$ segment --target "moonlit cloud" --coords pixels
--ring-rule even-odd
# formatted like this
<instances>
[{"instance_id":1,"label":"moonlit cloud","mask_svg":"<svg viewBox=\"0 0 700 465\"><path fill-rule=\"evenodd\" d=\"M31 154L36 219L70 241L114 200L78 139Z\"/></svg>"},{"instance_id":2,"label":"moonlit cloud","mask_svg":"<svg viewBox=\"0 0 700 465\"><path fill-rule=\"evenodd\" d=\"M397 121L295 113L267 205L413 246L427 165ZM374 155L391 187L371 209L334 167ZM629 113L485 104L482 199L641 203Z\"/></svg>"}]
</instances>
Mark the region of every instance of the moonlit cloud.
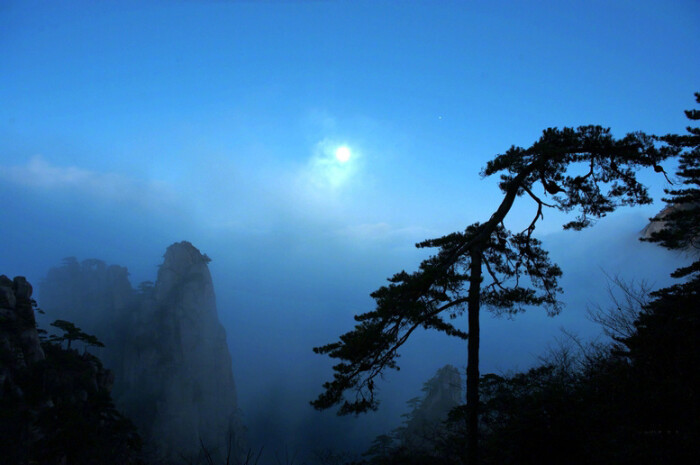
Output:
<instances>
[{"instance_id":1,"label":"moonlit cloud","mask_svg":"<svg viewBox=\"0 0 700 465\"><path fill-rule=\"evenodd\" d=\"M18 185L35 190L63 193L72 193L89 197L94 200L133 204L143 207L160 209L173 206L176 200L176 194L169 185L163 182L153 180L143 181L123 176L115 173L90 171L76 166L60 166L54 165L40 156L33 156L25 165L4 166L0 165L0 179Z\"/></svg>"},{"instance_id":2,"label":"moonlit cloud","mask_svg":"<svg viewBox=\"0 0 700 465\"><path fill-rule=\"evenodd\" d=\"M358 154L353 151L353 157L345 162L341 162L336 156L336 152L339 147L343 147L346 145L341 142L329 139L323 139L316 144L312 156L304 170L301 177L308 187L319 192L335 192L347 186L359 172L359 159Z\"/></svg>"}]
</instances>

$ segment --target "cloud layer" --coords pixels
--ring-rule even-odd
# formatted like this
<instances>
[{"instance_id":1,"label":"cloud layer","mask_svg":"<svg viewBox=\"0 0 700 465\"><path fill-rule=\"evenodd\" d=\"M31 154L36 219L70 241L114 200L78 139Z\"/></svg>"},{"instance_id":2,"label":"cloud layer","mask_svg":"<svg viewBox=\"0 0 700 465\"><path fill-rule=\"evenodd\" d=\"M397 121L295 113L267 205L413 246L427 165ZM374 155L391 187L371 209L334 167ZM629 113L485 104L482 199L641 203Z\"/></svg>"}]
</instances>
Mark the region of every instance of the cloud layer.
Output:
<instances>
[{"instance_id":1,"label":"cloud layer","mask_svg":"<svg viewBox=\"0 0 700 465\"><path fill-rule=\"evenodd\" d=\"M177 197L172 187L165 183L153 180L143 181L113 173L91 171L75 166L58 166L37 155L32 157L24 165L0 165L0 178L7 182L32 189L43 191L48 195L59 193L75 194L89 197L96 201L104 201L128 204L160 210L172 208L176 201Z\"/></svg>"}]
</instances>

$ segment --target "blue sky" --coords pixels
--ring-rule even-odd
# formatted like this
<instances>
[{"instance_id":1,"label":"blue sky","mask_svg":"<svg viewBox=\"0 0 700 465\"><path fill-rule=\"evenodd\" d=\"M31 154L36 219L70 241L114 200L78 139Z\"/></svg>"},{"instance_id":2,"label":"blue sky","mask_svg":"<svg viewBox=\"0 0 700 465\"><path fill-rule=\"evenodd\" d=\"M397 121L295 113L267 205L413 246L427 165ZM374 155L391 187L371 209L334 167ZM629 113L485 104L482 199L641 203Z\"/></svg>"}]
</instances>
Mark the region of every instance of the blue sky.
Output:
<instances>
[{"instance_id":1,"label":"blue sky","mask_svg":"<svg viewBox=\"0 0 700 465\"><path fill-rule=\"evenodd\" d=\"M193 1L7 2L0 4L0 193L2 200L0 274L25 274L35 283L64 256L95 257L130 267L134 284L153 277L164 248L186 238L211 256L220 310L229 335L242 401L249 401L268 379L254 383L256 359L279 371L280 345L296 348L287 354L308 354L311 346L327 342L351 327L351 315L372 308L367 295L397 270L414 268L422 256L412 243L486 219L500 200L495 180L478 177L485 162L514 145L529 146L546 127L601 124L618 136L637 129L653 133L682 132L687 122L681 110L693 107L693 92L700 90L700 6L694 1L478 2L464 1ZM577 252L572 255L558 215L547 214L539 234L550 235L562 261L576 264L569 276L600 275L600 269L633 269L641 248L622 253L584 254L586 240L598 245L617 232L629 243L661 203L613 217L597 231L576 236ZM508 369L525 361L508 353L531 354L537 345L509 350L485 337L485 366ZM291 325L300 331L279 336L279 345L255 345L253 340L271 328L281 331ZM300 355L289 363L329 376L325 361ZM521 205L510 218L514 227L529 219L533 206ZM341 164L333 155L340 145L350 148L351 160ZM657 270L662 281L672 260L646 247L647 252L668 265ZM657 199L664 185L656 176L644 175ZM414 379L425 380L437 368L425 362ZM304 403L315 391L299 387ZM319 386L318 376L305 376L308 385ZM561 317L573 325L582 324L573 316ZM544 329L537 341L551 336Z\"/></svg>"},{"instance_id":2,"label":"blue sky","mask_svg":"<svg viewBox=\"0 0 700 465\"><path fill-rule=\"evenodd\" d=\"M512 145L529 145L544 127L595 123L610 127L619 135L631 130L674 132L685 126L681 110L691 103L700 72L693 51L698 49L700 8L693 2L536 2L335 2L313 1L291 2L156 2L6 2L0 11L0 45L4 57L0 65L0 158L3 166L30 165L31 158L39 156L47 169L80 169L93 179L115 176L135 190L134 196L156 205L173 201L208 227L269 228L269 215L231 201L230 196L254 196L269 203L290 202L283 209L302 210L356 225L388 222L393 227L461 227L465 215L483 217L493 205L469 201L476 196L495 193L493 182L479 182L478 171L488 159ZM320 144L347 144L357 155L347 168L355 168L341 185L325 186L319 172L303 178Z\"/></svg>"}]
</instances>

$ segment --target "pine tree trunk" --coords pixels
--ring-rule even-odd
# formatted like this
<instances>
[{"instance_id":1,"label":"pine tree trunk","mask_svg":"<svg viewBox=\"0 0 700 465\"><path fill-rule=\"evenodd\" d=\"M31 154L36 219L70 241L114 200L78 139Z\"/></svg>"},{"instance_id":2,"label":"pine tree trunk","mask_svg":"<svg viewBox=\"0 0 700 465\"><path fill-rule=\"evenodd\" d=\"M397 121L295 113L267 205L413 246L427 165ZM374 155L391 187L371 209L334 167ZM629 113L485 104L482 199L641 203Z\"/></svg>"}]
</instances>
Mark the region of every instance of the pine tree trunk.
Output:
<instances>
[{"instance_id":1,"label":"pine tree trunk","mask_svg":"<svg viewBox=\"0 0 700 465\"><path fill-rule=\"evenodd\" d=\"M481 250L477 249L471 252L470 278L470 285L468 293L468 336L467 390L467 465L479 465L479 450L478 423L479 413L478 409L479 399L479 336L480 332L479 323L480 290L481 280Z\"/></svg>"}]
</instances>

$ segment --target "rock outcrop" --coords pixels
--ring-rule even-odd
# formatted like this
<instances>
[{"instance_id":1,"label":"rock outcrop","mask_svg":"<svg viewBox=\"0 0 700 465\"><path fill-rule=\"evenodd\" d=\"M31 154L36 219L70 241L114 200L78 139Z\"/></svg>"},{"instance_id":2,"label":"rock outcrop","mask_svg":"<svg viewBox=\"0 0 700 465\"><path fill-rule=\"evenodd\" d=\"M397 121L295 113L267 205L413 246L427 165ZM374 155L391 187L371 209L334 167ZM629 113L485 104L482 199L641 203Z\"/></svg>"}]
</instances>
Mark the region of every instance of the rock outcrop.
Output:
<instances>
[{"instance_id":1,"label":"rock outcrop","mask_svg":"<svg viewBox=\"0 0 700 465\"><path fill-rule=\"evenodd\" d=\"M144 283L136 290L131 289L126 268L110 266L95 260L81 262L69 260L62 267L50 271L41 289L42 305L49 314L72 319L78 325L95 333L107 345L103 350L105 364L115 372L114 400L116 404L140 429L152 462L182 462L182 457L193 458L200 452L202 443L215 458L225 453L230 438L233 447L240 446L241 434L234 381L225 332L218 318L214 289L208 266L209 258L188 242L179 242L168 247L155 284Z\"/></svg>"},{"instance_id":2,"label":"rock outcrop","mask_svg":"<svg viewBox=\"0 0 700 465\"><path fill-rule=\"evenodd\" d=\"M640 233L641 240L650 240L655 235L663 231L667 226L666 220L669 215L673 216L678 212L682 212L687 213L688 210L700 211L700 205L696 202L679 204L670 204L666 206L655 216L651 219L649 223ZM685 251L695 255L699 254L700 244L700 235L690 236L690 241L685 249Z\"/></svg>"},{"instance_id":3,"label":"rock outcrop","mask_svg":"<svg viewBox=\"0 0 700 465\"><path fill-rule=\"evenodd\" d=\"M676 210L676 207L667 205L657 215L652 218L647 226L644 227L640 233L640 237L644 239L650 239L654 234L659 232L665 228L666 224L664 217L668 214Z\"/></svg>"},{"instance_id":4,"label":"rock outcrop","mask_svg":"<svg viewBox=\"0 0 700 465\"><path fill-rule=\"evenodd\" d=\"M97 336L107 348L96 353L108 368L120 366L122 355L119 349L123 344L124 337L128 333L132 315L138 308L139 297L132 287L128 278L129 274L127 268L114 265L107 266L102 260L90 259L79 262L74 256L63 260L62 265L49 270L46 277L40 284L39 288L43 310L47 312L46 317L47 321L61 319L73 322L86 332Z\"/></svg>"},{"instance_id":5,"label":"rock outcrop","mask_svg":"<svg viewBox=\"0 0 700 465\"><path fill-rule=\"evenodd\" d=\"M63 341L60 337L53 341L42 341L36 325L31 285L22 276L11 280L2 274L0 281L0 463L85 464L140 464L139 455L140 440L133 425L115 410L110 397L113 375L104 369L99 359L84 351L62 347Z\"/></svg>"},{"instance_id":6,"label":"rock outcrop","mask_svg":"<svg viewBox=\"0 0 700 465\"><path fill-rule=\"evenodd\" d=\"M423 390L425 394L408 416L408 420L400 437L402 444L409 448L419 448L424 444L430 444L445 431L444 424L451 410L463 403L462 392L462 381L458 370L453 365L447 365L437 371L437 372L424 386Z\"/></svg>"},{"instance_id":7,"label":"rock outcrop","mask_svg":"<svg viewBox=\"0 0 700 465\"><path fill-rule=\"evenodd\" d=\"M463 405L462 392L462 381L458 370L453 365L445 365L423 386L424 395L407 401L411 411L403 415L404 423L389 434L383 434L375 438L371 446L363 455L371 458L369 463L459 463L464 450L454 450L450 447L439 449L439 445L448 443L464 433L459 431L464 422L454 422L449 417L450 411Z\"/></svg>"},{"instance_id":8,"label":"rock outcrop","mask_svg":"<svg viewBox=\"0 0 700 465\"><path fill-rule=\"evenodd\" d=\"M0 275L0 387L7 386L17 387L17 381L15 377L29 366L45 358L44 352L41 346L36 326L34 311L34 302L31 297L33 292L32 286L22 277L16 277L12 281L6 275Z\"/></svg>"}]
</instances>

